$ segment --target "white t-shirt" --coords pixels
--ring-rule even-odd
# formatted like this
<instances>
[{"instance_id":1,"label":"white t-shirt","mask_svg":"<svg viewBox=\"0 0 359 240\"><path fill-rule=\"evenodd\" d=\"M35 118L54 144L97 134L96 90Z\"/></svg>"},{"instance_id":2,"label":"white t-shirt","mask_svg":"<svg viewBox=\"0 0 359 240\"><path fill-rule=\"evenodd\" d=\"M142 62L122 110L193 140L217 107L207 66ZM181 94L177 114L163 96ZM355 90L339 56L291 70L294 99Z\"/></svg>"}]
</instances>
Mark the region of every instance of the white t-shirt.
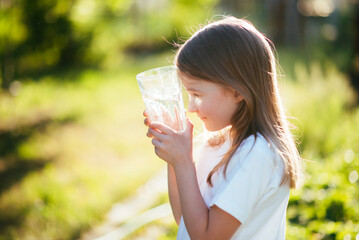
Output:
<instances>
[{"instance_id":1,"label":"white t-shirt","mask_svg":"<svg viewBox=\"0 0 359 240\"><path fill-rule=\"evenodd\" d=\"M207 184L207 177L209 173L223 157L230 147L230 142L227 135L226 141L220 146L214 148L207 146L202 147L196 166L197 177L200 190L205 202L208 207L215 205L233 216L241 222L240 226L233 236L233 240L285 240L286 216L286 210L288 202L290 190L288 184L280 185L283 172L283 164L273 145L269 144L262 135L259 134L256 140L253 135L244 140L230 161L226 173L226 177L223 176L223 172L219 171L212 176L213 188ZM190 240L182 217L176 239L181 240Z\"/></svg>"}]
</instances>

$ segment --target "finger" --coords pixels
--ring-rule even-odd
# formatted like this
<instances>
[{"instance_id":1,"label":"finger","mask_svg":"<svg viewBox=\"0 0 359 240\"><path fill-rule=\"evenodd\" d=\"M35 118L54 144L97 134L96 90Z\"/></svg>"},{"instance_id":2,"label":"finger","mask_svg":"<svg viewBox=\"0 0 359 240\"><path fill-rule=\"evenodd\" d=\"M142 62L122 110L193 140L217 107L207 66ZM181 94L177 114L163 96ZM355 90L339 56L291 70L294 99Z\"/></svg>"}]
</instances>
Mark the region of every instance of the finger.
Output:
<instances>
[{"instance_id":1,"label":"finger","mask_svg":"<svg viewBox=\"0 0 359 240\"><path fill-rule=\"evenodd\" d=\"M147 127L148 127L151 122L151 120L149 118L145 118L144 123Z\"/></svg>"},{"instance_id":2,"label":"finger","mask_svg":"<svg viewBox=\"0 0 359 240\"><path fill-rule=\"evenodd\" d=\"M156 148L160 148L161 147L161 143L158 139L154 138L153 138L151 142L152 142L152 143Z\"/></svg>"},{"instance_id":3,"label":"finger","mask_svg":"<svg viewBox=\"0 0 359 240\"><path fill-rule=\"evenodd\" d=\"M144 110L143 114L144 115L142 116L149 117L147 110Z\"/></svg>"},{"instance_id":4,"label":"finger","mask_svg":"<svg viewBox=\"0 0 359 240\"><path fill-rule=\"evenodd\" d=\"M186 133L191 135L192 133L193 135L193 126L194 126L192 122L191 123L190 119L186 119L186 127L185 131Z\"/></svg>"},{"instance_id":5,"label":"finger","mask_svg":"<svg viewBox=\"0 0 359 240\"><path fill-rule=\"evenodd\" d=\"M151 122L152 121L162 121L162 117L161 113L160 104L159 106L155 105L157 106L151 106L153 107L149 110L146 110L146 113L150 115Z\"/></svg>"},{"instance_id":6,"label":"finger","mask_svg":"<svg viewBox=\"0 0 359 240\"><path fill-rule=\"evenodd\" d=\"M174 129L178 131L183 129L183 125L181 119L180 112L177 106L175 106L175 120Z\"/></svg>"},{"instance_id":7,"label":"finger","mask_svg":"<svg viewBox=\"0 0 359 240\"><path fill-rule=\"evenodd\" d=\"M148 133L147 132L148 136L151 135L149 136L154 137L160 140L163 139L164 135L163 137L163 134L155 130L156 129L149 128Z\"/></svg>"},{"instance_id":8,"label":"finger","mask_svg":"<svg viewBox=\"0 0 359 240\"><path fill-rule=\"evenodd\" d=\"M163 120L163 122L168 126L172 128L174 128L174 120L168 110L162 106L161 105L161 109Z\"/></svg>"},{"instance_id":9,"label":"finger","mask_svg":"<svg viewBox=\"0 0 359 240\"><path fill-rule=\"evenodd\" d=\"M156 147L154 147L155 154L160 157L159 153L160 155L159 150L157 147Z\"/></svg>"},{"instance_id":10,"label":"finger","mask_svg":"<svg viewBox=\"0 0 359 240\"><path fill-rule=\"evenodd\" d=\"M150 132L149 130L146 135L147 137L152 138L154 137Z\"/></svg>"},{"instance_id":11,"label":"finger","mask_svg":"<svg viewBox=\"0 0 359 240\"><path fill-rule=\"evenodd\" d=\"M163 134L167 134L166 135L174 132L174 130L173 130L169 127L162 123L158 122L151 122L149 126L151 128L160 130Z\"/></svg>"}]
</instances>

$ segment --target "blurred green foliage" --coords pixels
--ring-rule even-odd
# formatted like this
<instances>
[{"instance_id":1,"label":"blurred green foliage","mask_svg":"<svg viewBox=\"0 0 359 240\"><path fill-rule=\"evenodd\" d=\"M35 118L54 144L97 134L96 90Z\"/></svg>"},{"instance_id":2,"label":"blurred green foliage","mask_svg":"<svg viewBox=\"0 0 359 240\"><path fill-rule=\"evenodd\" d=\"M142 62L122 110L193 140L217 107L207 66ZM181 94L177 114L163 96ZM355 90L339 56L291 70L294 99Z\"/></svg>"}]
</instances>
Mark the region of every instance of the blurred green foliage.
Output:
<instances>
[{"instance_id":1,"label":"blurred green foliage","mask_svg":"<svg viewBox=\"0 0 359 240\"><path fill-rule=\"evenodd\" d=\"M0 58L1 86L6 90L14 80L19 80L27 76L57 70L63 71L69 68L92 67L103 69L118 68L123 62L128 54L149 54L172 48L171 42L180 42L185 39L197 28L198 24L205 24L207 19L212 20L223 14L232 14L238 17L243 17L253 22L257 27L274 41L276 45L287 45L295 48L299 48L306 53L306 57L315 58L319 57L324 58L331 57L341 71L348 71L352 66L355 55L355 14L356 4L348 1L335 5L328 0L327 7L333 13L327 17L307 16L300 15L295 4L279 0L273 0L271 4L263 0L244 1L228 0L200 0L196 1L180 0L112 0L108 1L92 0L38 0L34 1L18 0L0 0ZM325 7L325 3L315 5ZM315 2L320 0L311 0L305 2Z\"/></svg>"},{"instance_id":2,"label":"blurred green foliage","mask_svg":"<svg viewBox=\"0 0 359 240\"><path fill-rule=\"evenodd\" d=\"M304 186L291 194L287 215L289 223L287 230L289 239L355 239L359 237L359 193L358 182L359 165L357 148L359 150L359 136L353 133L358 132L359 110L355 106L356 96L349 84L348 79L335 68L328 60L323 71L318 63L311 63L307 71L304 64L299 62L294 65L296 76L296 83L287 84L283 93L289 111L296 119L291 122L299 128L295 131L300 140L300 148L305 162L306 172Z\"/></svg>"},{"instance_id":3,"label":"blurred green foliage","mask_svg":"<svg viewBox=\"0 0 359 240\"><path fill-rule=\"evenodd\" d=\"M3 88L8 88L13 80L21 78L30 74L49 71L49 70L88 66L99 67L105 69L118 67L124 60L124 54L149 53L171 48L171 44L167 44L165 39L171 42L173 39L177 40L177 34L184 36L188 34L185 28L190 24L202 22L211 15L212 7L218 0L187 1L183 0L172 1L118 0L105 1L95 0L65 0L61 1L51 0L34 1L18 0L1 0L1 7L0 30L1 80Z\"/></svg>"},{"instance_id":4,"label":"blurred green foliage","mask_svg":"<svg viewBox=\"0 0 359 240\"><path fill-rule=\"evenodd\" d=\"M75 73L46 75L37 81L24 80L16 98L6 93L0 96L0 239L77 239L82 232L100 223L114 202L121 200L133 192L159 169L164 164L156 158L145 134L146 129L143 123L142 113L144 108L134 75L138 72L156 65L161 65L167 63L167 58L159 56L135 61L128 59L127 65L123 65L121 69L108 72L85 70ZM14 141L10 149L9 144L9 140ZM74 76L77 81L72 81Z\"/></svg>"}]
</instances>

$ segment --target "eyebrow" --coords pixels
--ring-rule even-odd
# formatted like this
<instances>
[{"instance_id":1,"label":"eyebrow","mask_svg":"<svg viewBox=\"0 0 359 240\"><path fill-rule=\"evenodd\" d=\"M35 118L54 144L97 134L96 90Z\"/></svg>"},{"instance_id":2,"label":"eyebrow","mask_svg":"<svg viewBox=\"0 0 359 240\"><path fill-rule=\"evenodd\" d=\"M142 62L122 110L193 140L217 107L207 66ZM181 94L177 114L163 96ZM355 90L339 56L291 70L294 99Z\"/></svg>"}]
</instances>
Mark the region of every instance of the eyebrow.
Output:
<instances>
[{"instance_id":1,"label":"eyebrow","mask_svg":"<svg viewBox=\"0 0 359 240\"><path fill-rule=\"evenodd\" d=\"M199 92L201 91L195 88L189 88L185 90L195 92Z\"/></svg>"}]
</instances>

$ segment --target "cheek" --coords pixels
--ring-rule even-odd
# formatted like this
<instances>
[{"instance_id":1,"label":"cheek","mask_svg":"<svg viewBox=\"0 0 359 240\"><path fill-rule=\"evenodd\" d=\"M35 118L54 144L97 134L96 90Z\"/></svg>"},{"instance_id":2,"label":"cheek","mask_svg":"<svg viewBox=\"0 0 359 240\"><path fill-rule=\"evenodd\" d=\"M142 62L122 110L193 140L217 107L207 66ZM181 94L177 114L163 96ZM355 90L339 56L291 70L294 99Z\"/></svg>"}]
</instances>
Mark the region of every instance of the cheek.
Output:
<instances>
[{"instance_id":1,"label":"cheek","mask_svg":"<svg viewBox=\"0 0 359 240\"><path fill-rule=\"evenodd\" d=\"M198 107L201 112L205 115L210 115L218 111L218 103L217 103L214 101L207 101L201 100L203 101L199 101Z\"/></svg>"}]
</instances>

